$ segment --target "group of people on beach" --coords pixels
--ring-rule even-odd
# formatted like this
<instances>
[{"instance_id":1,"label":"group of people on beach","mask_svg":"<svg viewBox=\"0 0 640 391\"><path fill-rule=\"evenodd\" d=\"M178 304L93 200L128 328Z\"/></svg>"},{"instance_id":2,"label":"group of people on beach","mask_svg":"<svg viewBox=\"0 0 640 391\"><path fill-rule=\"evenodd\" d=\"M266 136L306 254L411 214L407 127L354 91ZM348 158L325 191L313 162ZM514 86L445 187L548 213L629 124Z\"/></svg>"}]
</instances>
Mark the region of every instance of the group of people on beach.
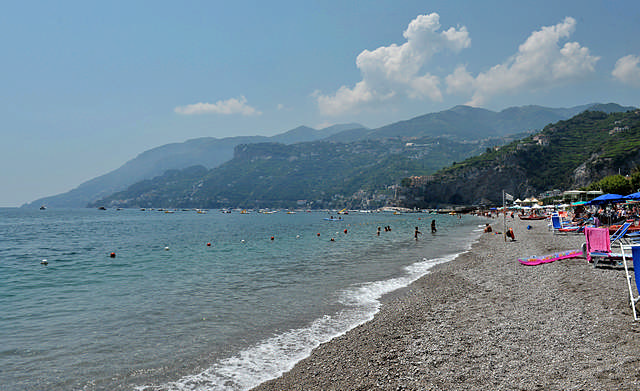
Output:
<instances>
[{"instance_id":1,"label":"group of people on beach","mask_svg":"<svg viewBox=\"0 0 640 391\"><path fill-rule=\"evenodd\" d=\"M505 235L506 237L511 239L511 241L515 241L515 235L513 229L509 227L509 228L506 229ZM484 232L487 233L491 233L494 231L493 230L490 224L488 223L485 224Z\"/></svg>"}]
</instances>

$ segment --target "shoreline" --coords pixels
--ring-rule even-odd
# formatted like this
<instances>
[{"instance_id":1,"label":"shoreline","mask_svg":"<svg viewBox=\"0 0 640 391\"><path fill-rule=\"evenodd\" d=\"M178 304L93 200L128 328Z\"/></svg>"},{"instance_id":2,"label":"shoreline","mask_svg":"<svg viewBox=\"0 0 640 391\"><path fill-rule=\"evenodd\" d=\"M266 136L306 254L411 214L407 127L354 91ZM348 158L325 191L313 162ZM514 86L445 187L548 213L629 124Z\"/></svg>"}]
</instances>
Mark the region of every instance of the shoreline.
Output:
<instances>
[{"instance_id":1,"label":"shoreline","mask_svg":"<svg viewBox=\"0 0 640 391\"><path fill-rule=\"evenodd\" d=\"M434 266L429 273L395 295L389 296L373 319L322 345L280 377L258 385L253 391L280 390L473 390L495 389L508 390L575 389L584 390L640 390L640 322L633 323L623 267L595 269L582 258L562 260L537 266L522 266L517 258L579 248L584 240L582 235L554 235L548 231L546 221L526 222L508 219L508 225L513 227L517 241L504 242L503 235L483 234L470 249L452 261ZM502 226L501 219L493 220L497 230Z\"/></svg>"}]
</instances>

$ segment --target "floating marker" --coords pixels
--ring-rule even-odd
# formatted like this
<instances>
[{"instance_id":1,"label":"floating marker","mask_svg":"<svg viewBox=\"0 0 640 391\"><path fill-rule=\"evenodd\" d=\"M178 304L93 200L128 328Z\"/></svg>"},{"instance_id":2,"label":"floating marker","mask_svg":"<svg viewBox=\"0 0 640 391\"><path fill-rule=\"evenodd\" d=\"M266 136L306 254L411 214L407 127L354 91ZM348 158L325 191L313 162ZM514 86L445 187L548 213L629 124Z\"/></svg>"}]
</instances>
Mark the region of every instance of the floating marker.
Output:
<instances>
[{"instance_id":1,"label":"floating marker","mask_svg":"<svg viewBox=\"0 0 640 391\"><path fill-rule=\"evenodd\" d=\"M42 259L40 263L40 264L44 265L48 265L48 263L47 259Z\"/></svg>"},{"instance_id":2,"label":"floating marker","mask_svg":"<svg viewBox=\"0 0 640 391\"><path fill-rule=\"evenodd\" d=\"M274 240L274 236L271 236L270 239L271 240L273 241Z\"/></svg>"},{"instance_id":3,"label":"floating marker","mask_svg":"<svg viewBox=\"0 0 640 391\"><path fill-rule=\"evenodd\" d=\"M165 251L169 251L170 249L168 246L164 248Z\"/></svg>"},{"instance_id":4,"label":"floating marker","mask_svg":"<svg viewBox=\"0 0 640 391\"><path fill-rule=\"evenodd\" d=\"M211 245L211 244L209 241L206 245L210 247Z\"/></svg>"},{"instance_id":5,"label":"floating marker","mask_svg":"<svg viewBox=\"0 0 640 391\"><path fill-rule=\"evenodd\" d=\"M114 258L116 257L116 253L115 252L111 252L109 256L111 257L109 258Z\"/></svg>"},{"instance_id":6,"label":"floating marker","mask_svg":"<svg viewBox=\"0 0 640 391\"><path fill-rule=\"evenodd\" d=\"M319 238L321 234L319 233L317 233L317 235Z\"/></svg>"}]
</instances>

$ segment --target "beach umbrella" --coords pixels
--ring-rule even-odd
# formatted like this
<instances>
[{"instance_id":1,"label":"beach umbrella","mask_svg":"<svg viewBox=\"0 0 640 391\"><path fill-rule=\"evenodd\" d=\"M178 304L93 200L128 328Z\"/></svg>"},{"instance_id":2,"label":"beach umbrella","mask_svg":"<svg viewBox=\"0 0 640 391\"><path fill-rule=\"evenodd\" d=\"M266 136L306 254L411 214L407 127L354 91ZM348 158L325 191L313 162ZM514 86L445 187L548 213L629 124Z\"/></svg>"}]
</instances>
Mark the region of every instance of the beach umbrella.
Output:
<instances>
[{"instance_id":1,"label":"beach umbrella","mask_svg":"<svg viewBox=\"0 0 640 391\"><path fill-rule=\"evenodd\" d=\"M600 196L593 199L586 204L593 205L600 205L604 204L620 202L625 201L625 199L623 196L616 194L604 194Z\"/></svg>"},{"instance_id":2,"label":"beach umbrella","mask_svg":"<svg viewBox=\"0 0 640 391\"><path fill-rule=\"evenodd\" d=\"M636 192L628 195L623 198L627 199L636 200L640 200L640 192Z\"/></svg>"}]
</instances>

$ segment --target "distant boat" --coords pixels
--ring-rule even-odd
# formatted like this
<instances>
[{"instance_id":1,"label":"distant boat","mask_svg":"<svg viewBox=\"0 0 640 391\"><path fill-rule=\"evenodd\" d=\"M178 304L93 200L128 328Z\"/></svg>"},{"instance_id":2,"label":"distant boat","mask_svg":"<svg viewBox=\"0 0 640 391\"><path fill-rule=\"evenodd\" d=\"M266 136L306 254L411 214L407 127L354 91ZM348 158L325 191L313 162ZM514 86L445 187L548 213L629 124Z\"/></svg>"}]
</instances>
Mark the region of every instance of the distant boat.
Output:
<instances>
[{"instance_id":1,"label":"distant boat","mask_svg":"<svg viewBox=\"0 0 640 391\"><path fill-rule=\"evenodd\" d=\"M41 205L39 209L42 210L46 210L46 206L42 205L42 207Z\"/></svg>"},{"instance_id":2,"label":"distant boat","mask_svg":"<svg viewBox=\"0 0 640 391\"><path fill-rule=\"evenodd\" d=\"M98 210L106 210L106 207L102 206L98 207Z\"/></svg>"}]
</instances>

